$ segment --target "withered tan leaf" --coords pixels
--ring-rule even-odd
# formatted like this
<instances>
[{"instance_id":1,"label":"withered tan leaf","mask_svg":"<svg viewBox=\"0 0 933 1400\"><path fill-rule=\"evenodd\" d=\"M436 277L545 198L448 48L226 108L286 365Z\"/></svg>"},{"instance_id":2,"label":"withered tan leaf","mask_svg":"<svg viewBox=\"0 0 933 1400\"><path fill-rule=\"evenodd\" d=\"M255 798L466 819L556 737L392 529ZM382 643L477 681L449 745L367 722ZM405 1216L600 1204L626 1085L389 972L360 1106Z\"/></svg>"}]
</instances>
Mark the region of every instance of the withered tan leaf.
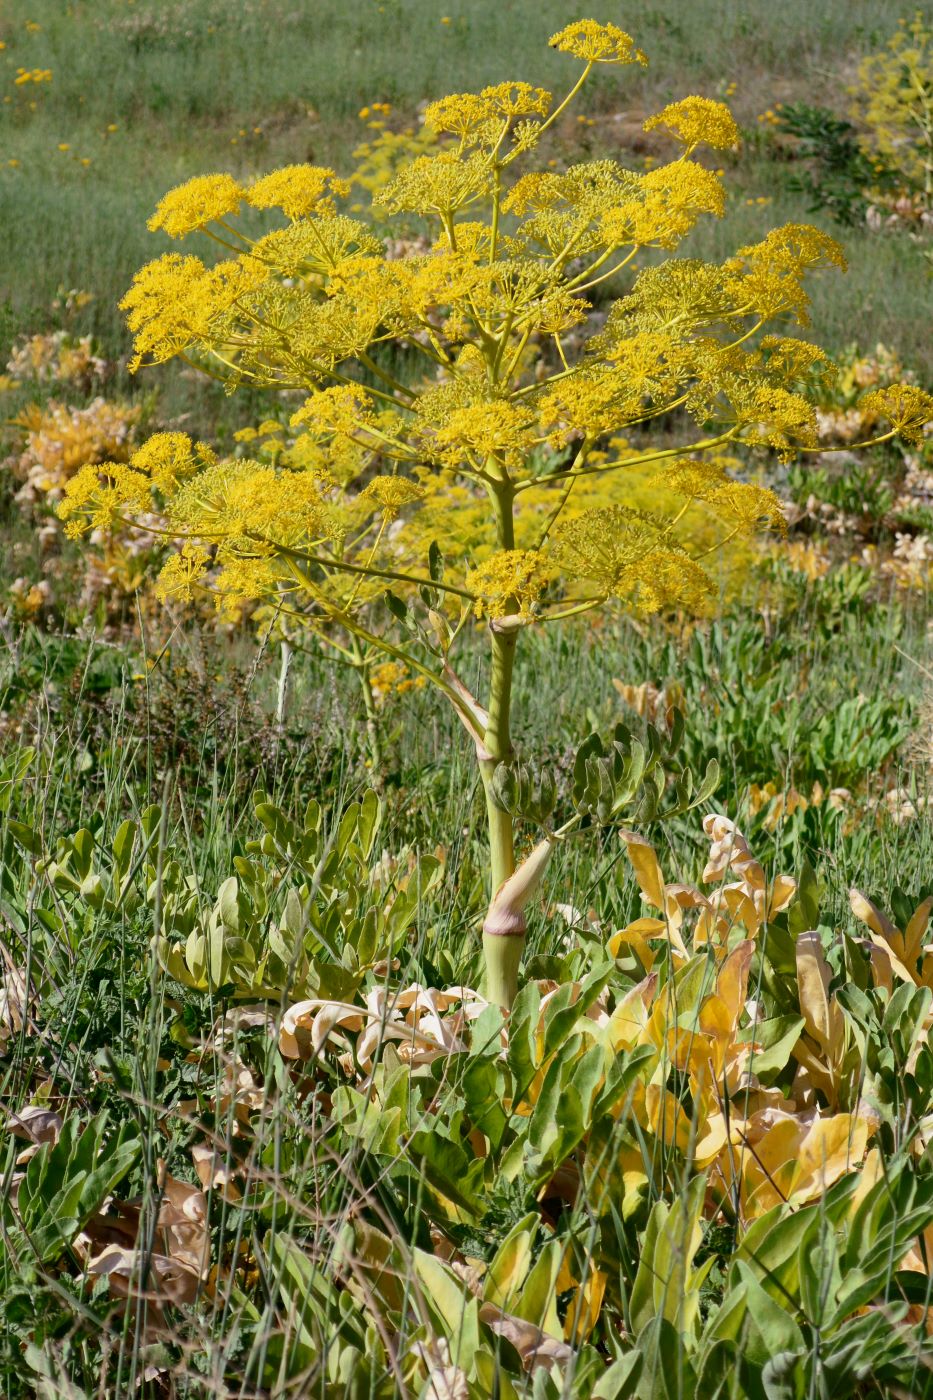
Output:
<instances>
[{"instance_id":1,"label":"withered tan leaf","mask_svg":"<svg viewBox=\"0 0 933 1400\"><path fill-rule=\"evenodd\" d=\"M551 1336L533 1324L503 1311L493 1304L488 1302L481 1305L479 1311L480 1318L493 1332L509 1341L519 1353L525 1370L530 1372L539 1366L564 1365L573 1358L572 1348L565 1342Z\"/></svg>"}]
</instances>

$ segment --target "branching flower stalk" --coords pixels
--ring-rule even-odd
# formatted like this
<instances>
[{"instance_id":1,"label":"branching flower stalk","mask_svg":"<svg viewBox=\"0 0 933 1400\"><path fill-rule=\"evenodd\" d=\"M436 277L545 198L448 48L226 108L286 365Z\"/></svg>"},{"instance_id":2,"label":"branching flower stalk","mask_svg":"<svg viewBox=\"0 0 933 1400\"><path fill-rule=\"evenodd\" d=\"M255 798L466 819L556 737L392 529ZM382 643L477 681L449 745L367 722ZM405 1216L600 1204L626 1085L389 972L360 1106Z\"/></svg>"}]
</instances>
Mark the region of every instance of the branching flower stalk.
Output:
<instances>
[{"instance_id":1,"label":"branching flower stalk","mask_svg":"<svg viewBox=\"0 0 933 1400\"><path fill-rule=\"evenodd\" d=\"M808 325L807 273L845 265L840 245L810 225L787 224L720 263L673 257L636 266L645 250L672 254L702 216L724 214L725 188L695 153L735 147L740 132L723 103L689 96L647 120L681 147L674 160L648 172L632 172L613 160L589 160L562 170L534 167L535 149L598 65L645 64L646 58L617 26L582 19L554 36L551 44L581 66L563 102L525 82L507 82L432 102L424 118L440 145L402 166L379 194L384 215L422 220L435 241L394 256L370 225L341 211L349 186L328 168L289 165L245 186L226 173L199 177L165 195L149 224L176 239L202 232L225 254L213 264L171 251L141 269L122 303L136 338L136 366L182 357L228 385L255 385L305 396L272 462L236 455L222 460L181 433L159 433L124 463L88 467L70 482L60 511L75 534L143 516L177 542L159 581L166 598L209 589L222 610L257 603L333 639L354 661L382 654L433 686L452 704L475 746L488 814L490 901L484 936L488 995L504 1007L515 997L529 902L555 845L585 824L579 809L562 827L538 812L539 845L517 867L513 808L503 799L501 777L514 761L509 708L524 629L614 603L641 612L696 608L713 594L712 582L684 532L683 511L705 510L722 523L722 540L784 522L772 492L731 476L716 455L741 443L788 459L818 449L814 398L835 370L819 346L779 328ZM912 385L893 385L869 394L877 442L896 434L918 441L933 401ZM477 619L487 625L489 665L485 705L471 694L456 671L458 646ZM650 463L677 510L666 514L634 509L625 482ZM624 274L629 280L600 327L587 333L592 289ZM681 445L612 448L617 435L665 421ZM285 222L255 238L236 222L242 206L280 212ZM397 377L383 351L392 345L423 358L423 373ZM418 515L440 505L443 525L427 549ZM592 489L606 478L619 485L610 503L592 504ZM463 519L472 522L466 549L454 543Z\"/></svg>"}]
</instances>

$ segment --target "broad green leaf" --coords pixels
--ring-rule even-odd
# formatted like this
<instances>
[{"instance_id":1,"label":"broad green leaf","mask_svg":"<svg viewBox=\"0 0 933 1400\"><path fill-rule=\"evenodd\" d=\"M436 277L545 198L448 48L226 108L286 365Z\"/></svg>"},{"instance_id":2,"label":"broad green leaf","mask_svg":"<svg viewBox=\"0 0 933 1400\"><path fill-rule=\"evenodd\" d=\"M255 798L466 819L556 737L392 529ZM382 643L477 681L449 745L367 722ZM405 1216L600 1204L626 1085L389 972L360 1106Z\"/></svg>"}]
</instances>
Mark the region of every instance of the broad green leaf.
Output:
<instances>
[{"instance_id":1,"label":"broad green leaf","mask_svg":"<svg viewBox=\"0 0 933 1400\"><path fill-rule=\"evenodd\" d=\"M759 1022L745 1030L740 1030L735 1037L738 1043L750 1042L761 1047L753 1052L749 1062L749 1072L759 1076L779 1072L784 1069L805 1025L804 1017L800 1016L781 1016Z\"/></svg>"},{"instance_id":2,"label":"broad green leaf","mask_svg":"<svg viewBox=\"0 0 933 1400\"><path fill-rule=\"evenodd\" d=\"M426 1180L441 1194L470 1216L475 1217L482 1213L483 1204L480 1188L483 1172L483 1162L471 1157L457 1144L433 1131L420 1129L409 1139L409 1153L423 1170Z\"/></svg>"},{"instance_id":3,"label":"broad green leaf","mask_svg":"<svg viewBox=\"0 0 933 1400\"><path fill-rule=\"evenodd\" d=\"M121 883L130 870L137 833L137 824L130 820L126 820L119 827L112 845L115 873Z\"/></svg>"}]
</instances>

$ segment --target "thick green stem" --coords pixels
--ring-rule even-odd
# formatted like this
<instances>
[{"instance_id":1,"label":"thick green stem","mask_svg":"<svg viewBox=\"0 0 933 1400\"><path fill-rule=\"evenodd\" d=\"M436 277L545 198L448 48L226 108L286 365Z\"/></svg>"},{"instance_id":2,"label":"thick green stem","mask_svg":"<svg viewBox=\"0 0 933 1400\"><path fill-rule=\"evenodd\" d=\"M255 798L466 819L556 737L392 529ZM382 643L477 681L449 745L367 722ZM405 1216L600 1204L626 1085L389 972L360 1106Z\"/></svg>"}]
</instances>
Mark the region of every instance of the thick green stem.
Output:
<instances>
[{"instance_id":1,"label":"thick green stem","mask_svg":"<svg viewBox=\"0 0 933 1400\"><path fill-rule=\"evenodd\" d=\"M524 919L519 928L504 929L494 913L492 903L497 892L515 870L513 818L496 804L491 783L497 764L511 760L510 706L517 631L496 628L494 623L490 629L491 659L487 726L484 735L480 764L486 798L490 865L490 910L485 923L483 940L486 975L486 993L490 1001L509 1009L517 992L518 970L524 945ZM497 483L491 493L496 512L500 548L514 549L514 531L512 513L513 492L509 483Z\"/></svg>"},{"instance_id":2,"label":"thick green stem","mask_svg":"<svg viewBox=\"0 0 933 1400\"><path fill-rule=\"evenodd\" d=\"M513 823L512 816L497 805L492 788L492 780L498 763L510 761L512 753L509 729L509 718L512 675L517 634L492 631L491 636L491 671L489 695L489 719L483 742L485 754L480 760L486 800L489 843L491 899L515 870ZM491 910L484 926L483 942L486 972L486 994L491 1002L509 1009L517 991L518 969L524 944L524 928L506 931L497 928Z\"/></svg>"}]
</instances>

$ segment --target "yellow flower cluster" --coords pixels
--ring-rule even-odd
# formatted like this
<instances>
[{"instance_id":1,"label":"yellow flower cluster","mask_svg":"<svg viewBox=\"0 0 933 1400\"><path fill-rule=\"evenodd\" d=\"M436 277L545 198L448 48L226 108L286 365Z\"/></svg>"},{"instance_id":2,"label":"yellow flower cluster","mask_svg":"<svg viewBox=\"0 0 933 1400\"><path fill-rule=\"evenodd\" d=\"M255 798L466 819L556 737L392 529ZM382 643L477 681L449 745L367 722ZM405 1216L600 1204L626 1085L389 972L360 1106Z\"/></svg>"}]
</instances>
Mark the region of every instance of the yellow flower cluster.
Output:
<instances>
[{"instance_id":1,"label":"yellow flower cluster","mask_svg":"<svg viewBox=\"0 0 933 1400\"><path fill-rule=\"evenodd\" d=\"M362 503L371 502L377 506L386 521L396 519L403 507L421 499L424 494L423 489L414 482L402 476L386 476L377 477L370 481L360 493L357 499Z\"/></svg>"},{"instance_id":2,"label":"yellow flower cluster","mask_svg":"<svg viewBox=\"0 0 933 1400\"><path fill-rule=\"evenodd\" d=\"M419 157L398 172L375 201L390 213L403 211L449 218L489 186L492 178L492 163L488 152L479 150L463 158L452 151L442 151L436 155Z\"/></svg>"},{"instance_id":3,"label":"yellow flower cluster","mask_svg":"<svg viewBox=\"0 0 933 1400\"><path fill-rule=\"evenodd\" d=\"M624 227L608 241L672 249L692 230L701 214L706 213L722 218L725 208L724 188L717 175L694 163L677 162L670 165L659 167L645 174L640 187L643 197L641 207L631 213L632 222L629 228ZM603 233L613 234L612 225L604 222Z\"/></svg>"},{"instance_id":4,"label":"yellow flower cluster","mask_svg":"<svg viewBox=\"0 0 933 1400\"><path fill-rule=\"evenodd\" d=\"M376 422L372 400L360 386L336 385L314 394L305 401L304 405L293 413L290 420L292 427L306 427L318 440L331 444L335 442L346 443L367 432Z\"/></svg>"},{"instance_id":5,"label":"yellow flower cluster","mask_svg":"<svg viewBox=\"0 0 933 1400\"><path fill-rule=\"evenodd\" d=\"M550 442L556 447L580 435L597 440L643 418L650 402L664 403L676 393L678 376L671 360L671 345L668 338L656 332L642 332L612 346L612 364L589 366L585 373L569 377L545 391L540 400L541 415L550 428Z\"/></svg>"},{"instance_id":6,"label":"yellow flower cluster","mask_svg":"<svg viewBox=\"0 0 933 1400\"><path fill-rule=\"evenodd\" d=\"M600 598L616 597L643 614L678 608L701 612L713 589L709 575L671 537L667 523L621 506L589 510L559 527L549 554L569 579L578 579L593 587Z\"/></svg>"},{"instance_id":7,"label":"yellow flower cluster","mask_svg":"<svg viewBox=\"0 0 933 1400\"><path fill-rule=\"evenodd\" d=\"M392 694L401 695L415 689L423 688L426 682L422 676L413 676L402 663L392 660L373 667L369 674L369 681L377 707L381 708Z\"/></svg>"},{"instance_id":8,"label":"yellow flower cluster","mask_svg":"<svg viewBox=\"0 0 933 1400\"><path fill-rule=\"evenodd\" d=\"M332 197L349 194L349 182L340 179L328 168L305 165L292 165L271 173L245 187L227 173L212 174L194 178L168 192L159 203L148 223L150 230L162 230L172 238L180 238L237 214L244 200L257 209L280 208L289 219L298 219L325 203L330 208Z\"/></svg>"},{"instance_id":9,"label":"yellow flower cluster","mask_svg":"<svg viewBox=\"0 0 933 1400\"><path fill-rule=\"evenodd\" d=\"M163 601L175 600L182 601L190 601L198 584L200 583L210 564L210 556L203 547L187 542L181 549L167 560L160 573L156 588L157 596Z\"/></svg>"},{"instance_id":10,"label":"yellow flower cluster","mask_svg":"<svg viewBox=\"0 0 933 1400\"><path fill-rule=\"evenodd\" d=\"M242 296L259 288L267 278L262 263L250 259L228 260L208 269L198 257L167 254L142 268L119 305L127 312L127 324L135 333L135 351L130 370L135 370L146 359L155 364L184 352L190 346L209 341L214 336L214 327Z\"/></svg>"},{"instance_id":11,"label":"yellow flower cluster","mask_svg":"<svg viewBox=\"0 0 933 1400\"><path fill-rule=\"evenodd\" d=\"M213 174L192 179L168 192L159 203L147 226L154 231L161 229L173 238L179 238L238 212L245 193L243 188L230 174Z\"/></svg>"},{"instance_id":12,"label":"yellow flower cluster","mask_svg":"<svg viewBox=\"0 0 933 1400\"><path fill-rule=\"evenodd\" d=\"M867 130L865 143L871 156L896 170L905 190L914 194L925 210L933 206L933 30L928 19L919 10L911 21L901 20L883 52L867 56L860 65L853 114Z\"/></svg>"},{"instance_id":13,"label":"yellow flower cluster","mask_svg":"<svg viewBox=\"0 0 933 1400\"><path fill-rule=\"evenodd\" d=\"M643 127L646 132L662 127L682 142L689 152L702 143L717 149L728 149L738 145L740 138L739 130L729 109L724 103L698 96L690 96L666 106L662 111L646 120Z\"/></svg>"},{"instance_id":14,"label":"yellow flower cluster","mask_svg":"<svg viewBox=\"0 0 933 1400\"><path fill-rule=\"evenodd\" d=\"M589 18L572 23L551 37L550 45L559 51L568 53L590 64L605 63L626 65L636 63L647 67L647 56L636 47L631 36L613 24L601 24Z\"/></svg>"},{"instance_id":15,"label":"yellow flower cluster","mask_svg":"<svg viewBox=\"0 0 933 1400\"><path fill-rule=\"evenodd\" d=\"M21 86L31 83L37 84L45 82L52 82L52 69L43 69L37 68L30 70L20 67L17 71L14 81L14 85Z\"/></svg>"},{"instance_id":16,"label":"yellow flower cluster","mask_svg":"<svg viewBox=\"0 0 933 1400\"><path fill-rule=\"evenodd\" d=\"M84 465L67 481L57 512L60 518L66 521L66 534L73 539L89 531L100 530L109 532L132 516L147 513L152 504L150 479L122 463L108 462L100 465Z\"/></svg>"},{"instance_id":17,"label":"yellow flower cluster","mask_svg":"<svg viewBox=\"0 0 933 1400\"><path fill-rule=\"evenodd\" d=\"M759 530L763 524L785 533L786 524L780 501L773 491L754 483L739 482L730 477L722 466L715 463L695 460L681 460L671 464L659 475L659 479L676 494L708 505L717 513L734 522L737 531L749 534Z\"/></svg>"},{"instance_id":18,"label":"yellow flower cluster","mask_svg":"<svg viewBox=\"0 0 933 1400\"><path fill-rule=\"evenodd\" d=\"M897 435L913 445L920 446L924 439L924 429L933 419L933 396L914 385L901 383L871 390L859 400L859 410L868 420L877 419L886 420Z\"/></svg>"},{"instance_id":19,"label":"yellow flower cluster","mask_svg":"<svg viewBox=\"0 0 933 1400\"><path fill-rule=\"evenodd\" d=\"M504 400L471 403L467 406L451 408L444 419L425 439L426 447L437 460L456 469L458 462L469 461L479 466L484 459L494 459L508 468L519 468L533 445L534 414L529 408Z\"/></svg>"},{"instance_id":20,"label":"yellow flower cluster","mask_svg":"<svg viewBox=\"0 0 933 1400\"><path fill-rule=\"evenodd\" d=\"M193 443L187 434L180 432L163 432L151 436L144 445L136 450L130 457L130 463L134 470L148 476L155 490L166 496L176 489L180 481L207 465L212 465L217 459L209 445L202 442Z\"/></svg>"},{"instance_id":21,"label":"yellow flower cluster","mask_svg":"<svg viewBox=\"0 0 933 1400\"><path fill-rule=\"evenodd\" d=\"M807 271L835 267L845 271L847 264L841 245L832 237L809 225L787 224L771 231L760 243L739 248L736 257L725 264L726 270L736 278L728 284L736 297L746 296L748 307L764 318L773 320L789 313L802 326L809 324L809 299L801 280Z\"/></svg>"},{"instance_id":22,"label":"yellow flower cluster","mask_svg":"<svg viewBox=\"0 0 933 1400\"><path fill-rule=\"evenodd\" d=\"M280 208L288 219L295 220L309 214L334 196L349 195L350 183L337 177L334 171L328 168L308 165L291 165L271 173L252 184L245 197L252 206L259 209Z\"/></svg>"},{"instance_id":23,"label":"yellow flower cluster","mask_svg":"<svg viewBox=\"0 0 933 1400\"><path fill-rule=\"evenodd\" d=\"M476 595L475 612L478 618L500 619L508 615L530 616L549 581L545 561L538 551L501 550L469 572L466 579L466 587Z\"/></svg>"}]
</instances>

